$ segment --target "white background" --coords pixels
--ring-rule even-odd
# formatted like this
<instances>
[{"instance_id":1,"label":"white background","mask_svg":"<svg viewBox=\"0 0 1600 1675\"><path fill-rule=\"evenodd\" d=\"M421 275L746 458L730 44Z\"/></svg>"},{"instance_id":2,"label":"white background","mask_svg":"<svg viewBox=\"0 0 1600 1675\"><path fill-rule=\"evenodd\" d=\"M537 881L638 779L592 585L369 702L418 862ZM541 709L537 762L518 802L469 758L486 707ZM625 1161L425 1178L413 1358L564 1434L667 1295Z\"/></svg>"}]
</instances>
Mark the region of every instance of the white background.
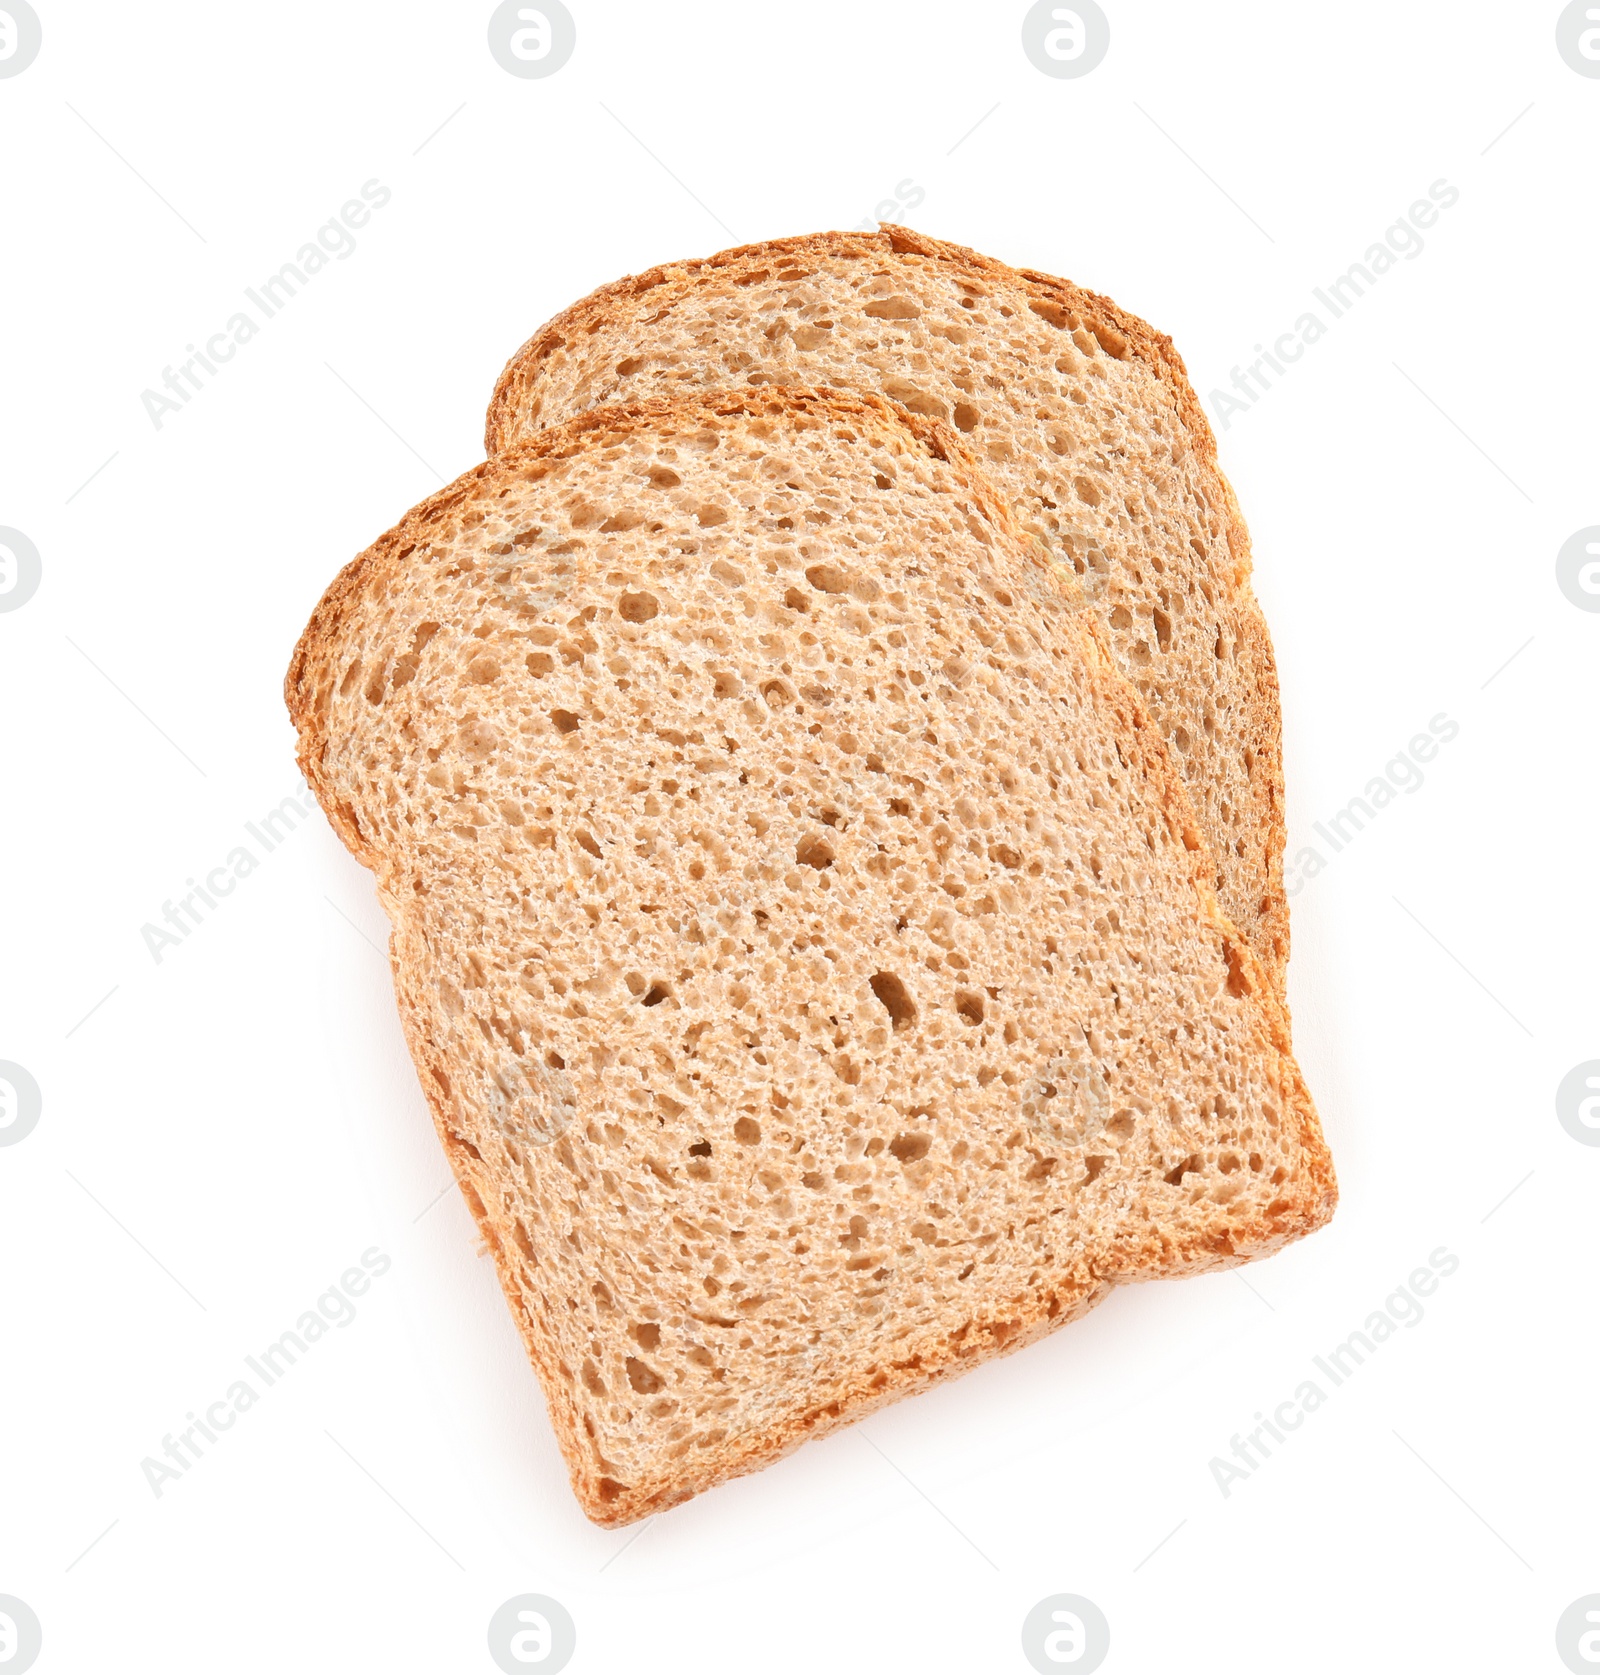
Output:
<instances>
[{"instance_id":1,"label":"white background","mask_svg":"<svg viewBox=\"0 0 1600 1675\"><path fill-rule=\"evenodd\" d=\"M487 1619L513 1593L554 1595L579 1625L574 1671L1023 1671L1021 1619L1047 1593L1085 1594L1111 1621L1110 1672L1557 1671L1556 1617L1599 1584L1594 1219L1600 1160L1556 1122L1556 1083L1600 1050L1595 763L1599 622L1557 591L1556 549L1599 515L1594 184L1600 89L1561 62L1547 1L1343 7L1110 0L1111 52L1082 80L1048 79L1021 52L1022 4L580 4L572 62L548 80L516 80L489 57L485 4L39 5L44 51L1 90L0 516L42 551L39 593L0 622L5 803L1 1049L43 1087L40 1126L0 1155L0 1584L42 1619L41 1671L489 1671ZM1099 288L1172 334L1203 394L1283 330L1439 178L1460 203L1222 439L1281 664L1292 855L1439 712L1461 728L1426 774L1294 897L1296 1049L1324 1118L1344 1197L1327 1231L1246 1271L1121 1291L1084 1322L630 1532L598 1531L580 1515L491 1268L439 1152L395 1021L373 888L316 815L158 966L140 931L298 785L279 683L303 621L338 566L481 452L482 414L500 365L543 320L596 285L661 260L863 220L905 180L924 190L914 226ZM393 1258L350 1326L331 1333L159 1499L139 1465L374 1244ZM1208 1466L1441 1245L1460 1269L1265 1465L1224 1498ZM214 380L156 430L139 398L374 177L393 200Z\"/></svg>"}]
</instances>

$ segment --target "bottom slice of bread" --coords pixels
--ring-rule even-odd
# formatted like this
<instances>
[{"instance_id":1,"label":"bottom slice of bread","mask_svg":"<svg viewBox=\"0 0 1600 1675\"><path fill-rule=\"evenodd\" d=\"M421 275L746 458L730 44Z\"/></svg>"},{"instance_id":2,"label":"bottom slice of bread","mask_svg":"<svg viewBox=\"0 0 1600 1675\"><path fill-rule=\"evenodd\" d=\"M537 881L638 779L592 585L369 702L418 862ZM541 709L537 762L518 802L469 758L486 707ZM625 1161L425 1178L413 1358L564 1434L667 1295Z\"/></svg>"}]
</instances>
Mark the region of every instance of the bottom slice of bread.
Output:
<instances>
[{"instance_id":1,"label":"bottom slice of bread","mask_svg":"<svg viewBox=\"0 0 1600 1675\"><path fill-rule=\"evenodd\" d=\"M1264 1255L1325 1222L1336 1200L1331 1164L1266 974L1214 900L1210 861L1159 738L1068 583L1030 548L954 434L872 397L778 390L707 395L588 413L452 483L347 567L323 599L298 647L286 687L306 775L347 845L379 876L402 1019L446 1151L496 1262L586 1513L607 1526L652 1514L915 1389L1024 1344L1083 1312L1117 1283L1199 1271Z\"/></svg>"}]
</instances>

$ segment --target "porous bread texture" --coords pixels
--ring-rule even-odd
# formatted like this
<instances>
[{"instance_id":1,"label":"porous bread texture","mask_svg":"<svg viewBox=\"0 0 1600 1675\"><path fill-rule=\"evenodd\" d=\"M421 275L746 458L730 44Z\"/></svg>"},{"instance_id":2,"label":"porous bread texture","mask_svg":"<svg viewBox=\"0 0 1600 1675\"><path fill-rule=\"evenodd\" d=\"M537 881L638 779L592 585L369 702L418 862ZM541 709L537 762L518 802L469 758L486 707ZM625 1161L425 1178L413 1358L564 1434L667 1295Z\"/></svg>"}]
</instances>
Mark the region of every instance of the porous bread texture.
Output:
<instances>
[{"instance_id":1,"label":"porous bread texture","mask_svg":"<svg viewBox=\"0 0 1600 1675\"><path fill-rule=\"evenodd\" d=\"M924 1385L1027 1342L1082 1312L1116 1283L1223 1266L1267 1253L1326 1221L1336 1200L1331 1165L1265 972L1216 904L1191 812L1156 734L1069 583L1028 546L953 434L872 398L779 390L714 393L587 414L467 473L348 565L319 604L285 684L305 774L349 848L377 873L404 1027L447 1154L496 1262L586 1514L611 1527L654 1513Z\"/></svg>"},{"instance_id":2,"label":"porous bread texture","mask_svg":"<svg viewBox=\"0 0 1600 1675\"><path fill-rule=\"evenodd\" d=\"M1282 875L1284 832L1278 679L1268 630L1250 585L1249 539L1231 488L1217 467L1215 440L1170 340L1102 297L1044 273L1022 271L901 227L873 233L829 233L728 250L703 261L670 264L604 287L548 323L506 366L490 406L486 441L492 455L586 408L666 394L686 386L828 385L876 392L961 429L1026 529L1077 575L1096 605L1120 665L1163 732L1218 862L1220 900L1283 990L1290 932Z\"/></svg>"}]
</instances>

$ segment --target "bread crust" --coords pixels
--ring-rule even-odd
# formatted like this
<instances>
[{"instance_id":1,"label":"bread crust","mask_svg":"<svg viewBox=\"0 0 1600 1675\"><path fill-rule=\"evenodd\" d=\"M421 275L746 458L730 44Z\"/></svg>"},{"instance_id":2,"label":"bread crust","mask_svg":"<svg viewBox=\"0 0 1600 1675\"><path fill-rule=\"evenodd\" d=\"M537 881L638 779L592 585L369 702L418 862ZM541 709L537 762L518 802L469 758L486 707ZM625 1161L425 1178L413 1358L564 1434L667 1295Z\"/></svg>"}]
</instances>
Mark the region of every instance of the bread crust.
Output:
<instances>
[{"instance_id":1,"label":"bread crust","mask_svg":"<svg viewBox=\"0 0 1600 1675\"><path fill-rule=\"evenodd\" d=\"M1172 339L1107 297L1040 270L1014 268L971 249L888 223L875 232L829 232L789 237L727 249L706 258L667 263L602 286L549 321L512 356L498 378L486 418L485 447L491 457L513 445L528 429L524 416L534 409L543 364L553 349L586 336L632 310L651 291L682 284L702 284L776 258L880 260L889 255L914 255L936 261L954 274L982 283L1021 283L1082 317L1104 350L1118 360L1133 356L1153 371L1172 402L1203 476L1223 513L1237 601L1249 638L1253 735L1262 740L1249 774L1265 825L1260 905L1254 923L1241 923L1283 1000L1290 947L1290 922L1282 869L1286 836L1279 683L1270 635L1251 586L1251 540L1234 491L1220 467L1215 436Z\"/></svg>"},{"instance_id":2,"label":"bread crust","mask_svg":"<svg viewBox=\"0 0 1600 1675\"><path fill-rule=\"evenodd\" d=\"M484 462L421 504L343 569L324 594L297 645L285 681L285 699L300 740L297 761L350 853L377 873L381 897L394 925L389 954L403 1027L442 1145L490 1253L547 1403L580 1505L596 1524L614 1528L651 1515L731 1478L760 1469L798 1446L994 1355L1013 1351L1086 1312L1117 1284L1223 1268L1263 1256L1325 1224L1334 1210L1338 1190L1316 1112L1291 1053L1289 1019L1260 960L1218 905L1211 866L1186 791L1136 691L1119 675L1102 629L1090 613L1077 613L1096 699L1118 717L1165 822L1187 851L1197 915L1225 944L1241 993L1255 1009L1276 1053L1275 1088L1298 1143L1303 1165L1278 1201L1225 1236L1177 1238L1156 1223L1129 1224L1113 1249L1085 1259L1054 1289L1023 1308L978 1306L960 1331L866 1377L840 1375L803 1411L757 1435L736 1436L696 1459L620 1485L599 1468L584 1438L584 1410L572 1377L528 1297L538 1295L493 1178L464 1134L447 1096L451 1066L430 1032L423 995L428 955L389 869L389 859L326 772L329 707L342 662L342 639L362 598L383 595L403 573L409 556L441 518L465 509L510 469L623 439L691 414L705 422L811 414L910 434L929 455L951 465L974 500L1031 566L1059 592L1070 583L1020 535L1010 511L956 432L878 397L772 387L749 391L723 390L591 411L536 436L500 460Z\"/></svg>"}]
</instances>

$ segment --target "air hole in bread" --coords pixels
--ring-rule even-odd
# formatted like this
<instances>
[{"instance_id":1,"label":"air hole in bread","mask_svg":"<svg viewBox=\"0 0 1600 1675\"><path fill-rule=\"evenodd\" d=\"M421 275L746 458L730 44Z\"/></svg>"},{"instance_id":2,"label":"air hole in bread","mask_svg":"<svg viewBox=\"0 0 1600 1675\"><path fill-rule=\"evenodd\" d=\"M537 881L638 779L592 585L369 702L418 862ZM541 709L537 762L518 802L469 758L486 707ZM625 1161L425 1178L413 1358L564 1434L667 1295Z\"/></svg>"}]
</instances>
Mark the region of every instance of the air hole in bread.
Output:
<instances>
[{"instance_id":1,"label":"air hole in bread","mask_svg":"<svg viewBox=\"0 0 1600 1675\"><path fill-rule=\"evenodd\" d=\"M888 1148L891 1154L903 1164L913 1162L926 1156L932 1146L932 1137L924 1133L902 1132L891 1141Z\"/></svg>"},{"instance_id":2,"label":"air hole in bread","mask_svg":"<svg viewBox=\"0 0 1600 1675\"><path fill-rule=\"evenodd\" d=\"M655 1393L663 1388L663 1381L657 1372L638 1358L629 1356L625 1361L625 1369L629 1384L635 1392L646 1395Z\"/></svg>"},{"instance_id":3,"label":"air hole in bread","mask_svg":"<svg viewBox=\"0 0 1600 1675\"><path fill-rule=\"evenodd\" d=\"M870 987L891 1018L893 1030L899 1031L913 1027L917 1017L917 1009L902 979L893 973L880 972L869 978Z\"/></svg>"},{"instance_id":4,"label":"air hole in bread","mask_svg":"<svg viewBox=\"0 0 1600 1675\"><path fill-rule=\"evenodd\" d=\"M1091 327L1100 346L1108 354L1118 359L1125 359L1127 352L1127 340L1122 334L1108 325L1097 323Z\"/></svg>"},{"instance_id":5,"label":"air hole in bread","mask_svg":"<svg viewBox=\"0 0 1600 1675\"><path fill-rule=\"evenodd\" d=\"M578 715L571 711L564 709L558 708L551 711L551 719L557 731L563 734L569 734L574 732L579 728L581 719Z\"/></svg>"},{"instance_id":6,"label":"air hole in bread","mask_svg":"<svg viewBox=\"0 0 1600 1675\"><path fill-rule=\"evenodd\" d=\"M813 588L828 594L842 594L849 590L852 580L843 569L834 564L815 564L805 570L806 578Z\"/></svg>"},{"instance_id":7,"label":"air hole in bread","mask_svg":"<svg viewBox=\"0 0 1600 1675\"><path fill-rule=\"evenodd\" d=\"M745 1145L754 1145L759 1143L762 1137L762 1131L759 1123L751 1117L743 1116L736 1120L733 1130L736 1140Z\"/></svg>"},{"instance_id":8,"label":"air hole in bread","mask_svg":"<svg viewBox=\"0 0 1600 1675\"><path fill-rule=\"evenodd\" d=\"M621 593L618 604L618 615L626 622L638 624L652 620L659 612L659 602L656 596L647 591Z\"/></svg>"},{"instance_id":9,"label":"air hole in bread","mask_svg":"<svg viewBox=\"0 0 1600 1675\"><path fill-rule=\"evenodd\" d=\"M968 1026L974 1027L983 1024L985 1017L985 1004L983 995L967 991L958 991L955 1003L955 1010Z\"/></svg>"},{"instance_id":10,"label":"air hole in bread","mask_svg":"<svg viewBox=\"0 0 1600 1675\"><path fill-rule=\"evenodd\" d=\"M821 871L831 867L834 863L835 853L831 844L823 836L812 834L800 839L796 848L796 859L798 863Z\"/></svg>"},{"instance_id":11,"label":"air hole in bread","mask_svg":"<svg viewBox=\"0 0 1600 1675\"><path fill-rule=\"evenodd\" d=\"M658 982L651 985L640 1001L644 1007L653 1007L659 1005L669 997L670 991L666 985Z\"/></svg>"}]
</instances>

